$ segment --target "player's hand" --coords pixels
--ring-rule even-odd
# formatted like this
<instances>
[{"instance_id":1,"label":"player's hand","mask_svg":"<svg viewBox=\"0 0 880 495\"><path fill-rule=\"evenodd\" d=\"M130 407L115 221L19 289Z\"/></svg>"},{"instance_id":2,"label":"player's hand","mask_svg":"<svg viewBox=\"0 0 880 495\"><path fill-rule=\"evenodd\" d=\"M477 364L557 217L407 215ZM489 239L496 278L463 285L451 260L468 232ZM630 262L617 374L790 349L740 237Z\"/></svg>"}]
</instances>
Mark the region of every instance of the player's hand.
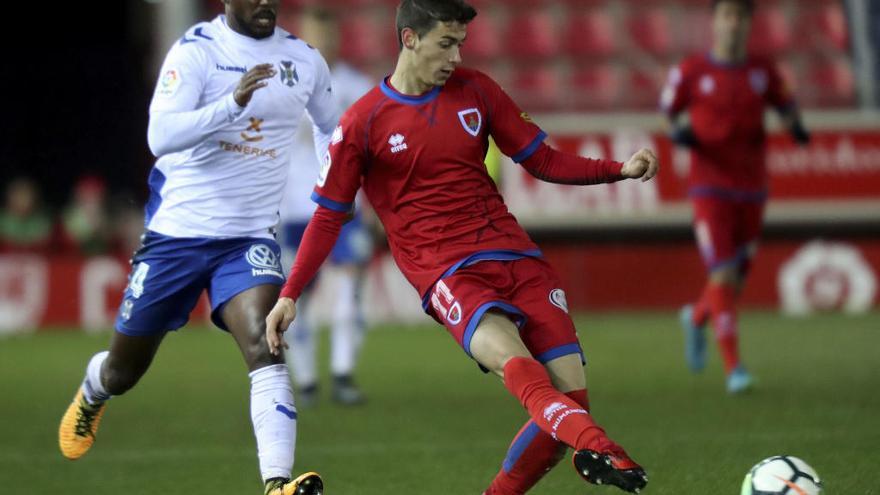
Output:
<instances>
[{"instance_id":1,"label":"player's hand","mask_svg":"<svg viewBox=\"0 0 880 495\"><path fill-rule=\"evenodd\" d=\"M268 85L267 80L275 76L276 72L272 64L259 64L251 69L243 75L233 94L235 102L241 107L246 107L251 100L254 92Z\"/></svg>"},{"instance_id":2,"label":"player's hand","mask_svg":"<svg viewBox=\"0 0 880 495\"><path fill-rule=\"evenodd\" d=\"M621 174L625 177L633 179L641 178L643 182L647 181L656 176L659 170L659 162L654 152L648 149L641 149L630 158L624 165L621 170Z\"/></svg>"},{"instance_id":3,"label":"player's hand","mask_svg":"<svg viewBox=\"0 0 880 495\"><path fill-rule=\"evenodd\" d=\"M806 145L810 143L811 137L809 131L805 128L803 124L800 120L796 120L791 127L791 133L793 138L798 144L802 145Z\"/></svg>"},{"instance_id":4,"label":"player's hand","mask_svg":"<svg viewBox=\"0 0 880 495\"><path fill-rule=\"evenodd\" d=\"M692 148L696 147L698 143L696 136L693 130L690 126L684 125L682 126L675 126L669 134L669 138L677 145Z\"/></svg>"},{"instance_id":5,"label":"player's hand","mask_svg":"<svg viewBox=\"0 0 880 495\"><path fill-rule=\"evenodd\" d=\"M280 355L283 349L287 349L288 346L283 337L283 334L294 320L296 316L296 306L293 300L282 296L277 302L266 318L266 338L271 355Z\"/></svg>"}]
</instances>

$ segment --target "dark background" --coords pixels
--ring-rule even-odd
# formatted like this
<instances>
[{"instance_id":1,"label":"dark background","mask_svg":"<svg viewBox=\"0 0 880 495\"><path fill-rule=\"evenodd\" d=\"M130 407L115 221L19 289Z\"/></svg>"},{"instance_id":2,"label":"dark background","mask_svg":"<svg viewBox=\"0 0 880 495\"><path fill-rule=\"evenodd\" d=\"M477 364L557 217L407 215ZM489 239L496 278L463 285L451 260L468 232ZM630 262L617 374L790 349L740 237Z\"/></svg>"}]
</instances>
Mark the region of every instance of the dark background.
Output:
<instances>
[{"instance_id":1,"label":"dark background","mask_svg":"<svg viewBox=\"0 0 880 495\"><path fill-rule=\"evenodd\" d=\"M34 178L41 186L45 202L55 208L67 202L73 183L80 177L93 174L104 178L112 195L123 194L141 202L146 196L145 181L153 159L145 143L149 100L154 76L144 73L150 46L148 26L149 5L139 0L123 0L47 6L52 12L42 23L32 43L24 22L4 34L5 65L2 78L3 117L0 179L5 184L13 177L23 175ZM40 14L35 9L11 14L7 19L30 19Z\"/></svg>"}]
</instances>

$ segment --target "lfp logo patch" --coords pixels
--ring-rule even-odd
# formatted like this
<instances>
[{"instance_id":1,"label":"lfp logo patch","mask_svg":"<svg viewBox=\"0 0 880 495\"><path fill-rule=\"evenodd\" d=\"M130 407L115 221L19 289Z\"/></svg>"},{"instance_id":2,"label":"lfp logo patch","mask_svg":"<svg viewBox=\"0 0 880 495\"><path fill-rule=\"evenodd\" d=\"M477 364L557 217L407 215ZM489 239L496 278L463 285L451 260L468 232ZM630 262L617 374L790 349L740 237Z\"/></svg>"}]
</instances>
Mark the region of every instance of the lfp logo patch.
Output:
<instances>
[{"instance_id":1,"label":"lfp logo patch","mask_svg":"<svg viewBox=\"0 0 880 495\"><path fill-rule=\"evenodd\" d=\"M175 69L169 69L162 74L158 87L157 93L159 96L168 97L173 96L177 91L181 84L181 79L180 72Z\"/></svg>"},{"instance_id":2,"label":"lfp logo patch","mask_svg":"<svg viewBox=\"0 0 880 495\"><path fill-rule=\"evenodd\" d=\"M471 135L475 137L478 136L481 129L482 121L482 116L478 109L474 108L471 108L458 112L458 116L461 123L465 130Z\"/></svg>"},{"instance_id":3,"label":"lfp logo patch","mask_svg":"<svg viewBox=\"0 0 880 495\"><path fill-rule=\"evenodd\" d=\"M565 313L569 313L568 305L565 293L562 289L557 288L552 290L549 295L549 299L552 304L557 307L563 310Z\"/></svg>"}]
</instances>

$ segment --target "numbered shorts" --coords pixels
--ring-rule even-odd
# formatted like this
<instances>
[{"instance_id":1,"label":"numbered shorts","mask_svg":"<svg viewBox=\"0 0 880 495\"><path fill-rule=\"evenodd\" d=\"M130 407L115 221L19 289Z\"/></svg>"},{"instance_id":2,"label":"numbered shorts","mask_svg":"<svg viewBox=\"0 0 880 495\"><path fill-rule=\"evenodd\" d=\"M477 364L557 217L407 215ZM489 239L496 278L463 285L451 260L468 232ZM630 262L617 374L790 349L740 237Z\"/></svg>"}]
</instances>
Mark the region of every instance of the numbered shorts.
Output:
<instances>
[{"instance_id":1,"label":"numbered shorts","mask_svg":"<svg viewBox=\"0 0 880 495\"><path fill-rule=\"evenodd\" d=\"M709 271L723 268L733 265L739 267L742 271L746 271L756 251L763 225L764 201L741 201L708 197L692 197L695 236L701 256Z\"/></svg>"},{"instance_id":2,"label":"numbered shorts","mask_svg":"<svg viewBox=\"0 0 880 495\"><path fill-rule=\"evenodd\" d=\"M505 313L518 326L522 340L535 359L543 363L570 354L579 354L583 361L583 354L574 325L569 315L564 290L552 269L543 259L529 257L511 261L484 261L462 268L437 282L430 293L428 312L435 320L444 325L471 358L470 342L482 316L489 310Z\"/></svg>"},{"instance_id":3,"label":"numbered shorts","mask_svg":"<svg viewBox=\"0 0 880 495\"><path fill-rule=\"evenodd\" d=\"M126 335L137 336L154 335L184 327L203 290L208 291L212 312L212 321L219 327L228 330L220 316L223 305L239 293L259 285L283 285L285 280L280 263L280 248L274 240L255 238L210 239L206 238L176 238L148 231L143 238L143 244L132 259L132 270L115 325L117 331Z\"/></svg>"}]
</instances>

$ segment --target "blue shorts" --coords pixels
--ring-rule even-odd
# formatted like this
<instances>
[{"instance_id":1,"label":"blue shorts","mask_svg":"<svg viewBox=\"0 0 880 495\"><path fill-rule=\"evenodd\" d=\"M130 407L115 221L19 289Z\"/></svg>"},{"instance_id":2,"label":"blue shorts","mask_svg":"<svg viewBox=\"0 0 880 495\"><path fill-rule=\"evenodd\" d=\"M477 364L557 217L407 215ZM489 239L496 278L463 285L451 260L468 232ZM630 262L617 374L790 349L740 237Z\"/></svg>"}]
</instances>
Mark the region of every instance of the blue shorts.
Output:
<instances>
[{"instance_id":1,"label":"blue shorts","mask_svg":"<svg viewBox=\"0 0 880 495\"><path fill-rule=\"evenodd\" d=\"M368 262L373 252L372 243L368 230L361 220L361 215L357 213L352 220L343 225L338 239L329 257L330 261L335 264L364 264ZM285 247L294 250L298 249L308 223L285 223L282 228L282 242Z\"/></svg>"},{"instance_id":2,"label":"blue shorts","mask_svg":"<svg viewBox=\"0 0 880 495\"><path fill-rule=\"evenodd\" d=\"M115 324L116 330L126 335L137 336L155 335L184 327L203 290L207 290L212 307L211 319L219 327L228 330L220 316L222 306L236 295L258 285L283 285L285 279L280 262L280 248L274 240L257 238L234 238L222 239L200 238L175 238L149 231L144 235L142 247L133 256L131 274Z\"/></svg>"}]
</instances>

